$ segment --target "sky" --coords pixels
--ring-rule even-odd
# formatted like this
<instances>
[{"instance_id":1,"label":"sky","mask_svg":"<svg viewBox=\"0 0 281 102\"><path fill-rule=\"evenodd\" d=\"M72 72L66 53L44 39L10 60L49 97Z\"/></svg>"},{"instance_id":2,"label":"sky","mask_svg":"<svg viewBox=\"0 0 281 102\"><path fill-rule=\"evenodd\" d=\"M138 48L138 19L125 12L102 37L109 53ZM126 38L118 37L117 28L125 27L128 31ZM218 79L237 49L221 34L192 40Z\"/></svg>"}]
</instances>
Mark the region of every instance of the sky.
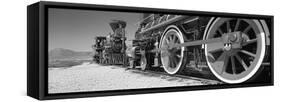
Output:
<instances>
[{"instance_id":1,"label":"sky","mask_svg":"<svg viewBox=\"0 0 281 102\"><path fill-rule=\"evenodd\" d=\"M97 36L105 36L113 32L109 24L112 20L122 20L127 22L127 25L125 29L127 33L126 34L127 39L134 39L135 32L137 29L137 22L141 19L142 13L135 13L117 12L101 11L87 10L65 9L59 9L51 8L48 10L49 14L48 20L49 25L48 28L49 34L48 33L49 43L48 45L50 51L51 50L55 48L63 48L72 50L77 51L92 51L91 46L94 42L94 37Z\"/></svg>"}]
</instances>

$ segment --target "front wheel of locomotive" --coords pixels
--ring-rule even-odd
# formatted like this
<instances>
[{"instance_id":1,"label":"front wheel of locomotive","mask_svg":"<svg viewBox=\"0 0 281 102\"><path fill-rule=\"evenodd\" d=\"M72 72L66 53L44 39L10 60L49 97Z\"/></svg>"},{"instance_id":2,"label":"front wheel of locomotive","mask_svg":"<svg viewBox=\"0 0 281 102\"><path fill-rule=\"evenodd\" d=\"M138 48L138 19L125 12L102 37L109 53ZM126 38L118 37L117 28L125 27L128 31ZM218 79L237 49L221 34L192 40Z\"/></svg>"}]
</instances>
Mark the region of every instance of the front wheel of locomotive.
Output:
<instances>
[{"instance_id":1,"label":"front wheel of locomotive","mask_svg":"<svg viewBox=\"0 0 281 102\"><path fill-rule=\"evenodd\" d=\"M216 18L210 26L206 34L205 38L210 39L225 36L233 36L227 43L223 42L205 44L205 50L206 60L209 67L213 74L220 80L227 83L241 83L247 81L255 76L258 71L262 69L261 65L263 61L265 54L266 43L265 42L266 38L265 33L261 24L258 20L250 19L243 19L221 18ZM240 34L234 34L238 32Z\"/></svg>"},{"instance_id":2,"label":"front wheel of locomotive","mask_svg":"<svg viewBox=\"0 0 281 102\"><path fill-rule=\"evenodd\" d=\"M170 45L184 43L184 38L182 33L179 28L173 25L166 28L166 29L163 34L161 38L159 47L161 48L165 48L165 50L162 50L160 54L161 54L161 62L164 69L168 74L172 74L181 73L184 68L186 64L186 57L185 48L183 47L169 48Z\"/></svg>"}]
</instances>

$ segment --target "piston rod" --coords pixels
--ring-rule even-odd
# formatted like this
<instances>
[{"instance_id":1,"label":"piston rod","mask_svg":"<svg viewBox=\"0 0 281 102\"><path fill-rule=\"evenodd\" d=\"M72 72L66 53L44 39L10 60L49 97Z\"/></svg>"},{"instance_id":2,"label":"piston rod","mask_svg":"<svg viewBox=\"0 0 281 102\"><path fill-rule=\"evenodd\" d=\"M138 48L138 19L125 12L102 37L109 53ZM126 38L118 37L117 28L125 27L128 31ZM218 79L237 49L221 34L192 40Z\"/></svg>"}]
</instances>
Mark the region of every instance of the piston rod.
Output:
<instances>
[{"instance_id":1,"label":"piston rod","mask_svg":"<svg viewBox=\"0 0 281 102\"><path fill-rule=\"evenodd\" d=\"M238 35L241 35L241 32L232 32L230 33L225 33L222 37L214 38L203 40L199 40L187 42L182 43L178 44L173 44L173 43L168 45L167 47L163 48L157 48L150 51L151 52L165 51L166 50L178 47L184 47L195 46L205 44L207 44L219 42L228 43L233 40L236 40L233 42L239 42L243 40L239 40L242 39L241 36ZM240 39L236 39L236 38L240 38Z\"/></svg>"},{"instance_id":2,"label":"piston rod","mask_svg":"<svg viewBox=\"0 0 281 102\"><path fill-rule=\"evenodd\" d=\"M150 52L154 52L163 51L164 49L164 51L168 49L179 47L183 47L194 46L210 43L214 43L223 41L223 38L219 37L221 38L216 38L204 40L199 40L187 42L179 44L171 44L167 46L169 47L161 48L157 48L150 51Z\"/></svg>"}]
</instances>

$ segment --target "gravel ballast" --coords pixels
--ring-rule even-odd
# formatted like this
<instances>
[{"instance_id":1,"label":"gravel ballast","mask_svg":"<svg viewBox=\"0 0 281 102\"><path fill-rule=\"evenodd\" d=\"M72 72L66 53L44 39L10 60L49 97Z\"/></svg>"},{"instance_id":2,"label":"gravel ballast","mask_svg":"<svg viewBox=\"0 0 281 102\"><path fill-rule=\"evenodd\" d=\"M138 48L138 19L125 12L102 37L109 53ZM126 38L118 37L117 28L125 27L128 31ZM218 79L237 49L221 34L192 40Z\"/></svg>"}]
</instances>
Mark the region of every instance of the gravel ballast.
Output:
<instances>
[{"instance_id":1,"label":"gravel ballast","mask_svg":"<svg viewBox=\"0 0 281 102\"><path fill-rule=\"evenodd\" d=\"M85 64L80 65L67 68L49 68L48 77L48 93L61 93L76 92L95 91L118 90L130 89L149 88L164 87L187 86L199 85L212 84L218 84L218 81L213 81L205 80L199 80L195 78L183 78L172 76L161 74L146 72L138 70L127 70L124 68L117 66L101 66L103 65L85 63Z\"/></svg>"}]
</instances>

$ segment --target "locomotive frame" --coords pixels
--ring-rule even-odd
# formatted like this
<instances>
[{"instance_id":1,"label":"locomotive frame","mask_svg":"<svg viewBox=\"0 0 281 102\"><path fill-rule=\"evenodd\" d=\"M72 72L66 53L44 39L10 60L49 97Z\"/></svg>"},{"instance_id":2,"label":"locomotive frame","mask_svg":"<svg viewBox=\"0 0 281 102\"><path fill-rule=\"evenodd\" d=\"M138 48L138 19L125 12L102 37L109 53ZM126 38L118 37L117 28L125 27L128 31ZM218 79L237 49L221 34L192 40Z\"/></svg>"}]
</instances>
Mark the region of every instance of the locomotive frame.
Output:
<instances>
[{"instance_id":1,"label":"locomotive frame","mask_svg":"<svg viewBox=\"0 0 281 102\"><path fill-rule=\"evenodd\" d=\"M100 5L70 3L51 2L42 1L28 6L28 71L27 94L32 97L42 100L51 99L66 98L89 97L116 95L138 94L162 92L187 91L194 90L212 89L231 88L243 87L258 86L264 86L273 85L273 65L274 61L273 50L273 38L274 34L273 29L273 16L265 15L242 14L197 11L178 10L149 8L131 7L118 6ZM48 66L47 68L48 60L48 9L50 8L72 9L87 10L112 11L121 12L131 12L160 14L183 15L188 15L204 17L215 17L215 18L209 18L214 20L210 22L218 22L229 21L233 19L224 19L227 18L260 19L264 19L268 24L268 32L270 32L270 36L267 35L261 37L264 39L270 39L270 41L266 40L267 41L262 40L260 45L264 46L264 44L269 44L271 45L265 48L270 52L268 62L271 62L268 64L264 64L270 66L266 69L270 72L269 80L266 82L249 82L245 83L235 82L228 82L233 84L210 85L198 86L170 87L162 88L135 89L125 90L100 91L98 92L85 92L67 93L49 94L48 91ZM206 42L210 42L217 41L225 42L224 49L229 51L229 46L234 46L238 48L240 47L243 40L248 40L246 35L240 32L228 32L227 30L229 36L224 36L219 39L210 39L217 35L207 35L203 37L206 38L198 42L194 41L187 43L182 43L176 44L166 44L166 45L162 42L158 43L161 48L152 49L148 51L146 50L139 50L144 52L139 53L156 52L162 51L163 55L167 54L167 49L170 49L179 47L184 50L183 46L206 44ZM175 26L170 26L163 30L165 32L162 39L170 39L169 36L180 36L179 32L178 29L182 29ZM255 27L264 29L264 22L262 21L250 20L252 21L242 20L250 25L252 24L256 24ZM207 48L212 45L206 45L202 46L197 46L198 49L203 48ZM212 32L217 31L210 28L207 32ZM222 17L222 19L214 19L218 17ZM201 58L194 54L196 56L193 58ZM214 29L219 27L217 26L213 26ZM140 66L145 69L147 66ZM172 70L170 74L175 74ZM254 41L259 41L259 37L257 37L258 39ZM193 52L201 52L199 50ZM237 19L232 22L237 22ZM264 53L263 50L259 52ZM191 33L197 33L196 32L189 32ZM205 51L206 54L209 50ZM261 29L257 29L257 33L258 31ZM178 33L179 35L173 35ZM235 41L235 44L231 43ZM231 52L226 54L232 54ZM226 23L226 28L228 25ZM255 30L257 28L252 28ZM257 62L261 63L259 60ZM208 24L212 25L213 23ZM268 38L264 37L268 36ZM245 80L241 81L244 82Z\"/></svg>"}]
</instances>

